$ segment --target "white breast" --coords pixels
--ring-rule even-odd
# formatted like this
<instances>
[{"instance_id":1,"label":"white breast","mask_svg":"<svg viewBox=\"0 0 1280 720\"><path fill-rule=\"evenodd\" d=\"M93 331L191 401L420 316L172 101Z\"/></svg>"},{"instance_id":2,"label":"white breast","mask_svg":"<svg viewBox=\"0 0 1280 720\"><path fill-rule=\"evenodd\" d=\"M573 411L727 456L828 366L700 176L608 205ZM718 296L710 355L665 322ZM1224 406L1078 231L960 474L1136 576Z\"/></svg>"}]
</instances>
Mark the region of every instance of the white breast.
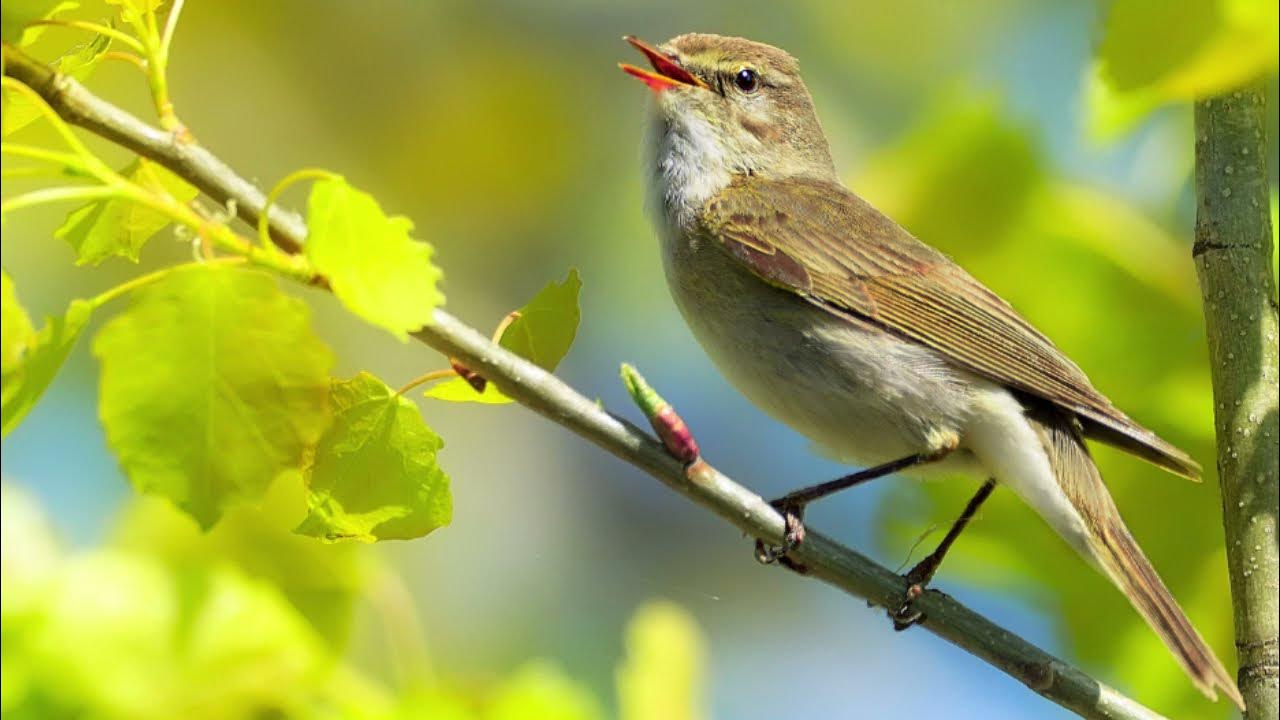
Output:
<instances>
[{"instance_id":1,"label":"white breast","mask_svg":"<svg viewBox=\"0 0 1280 720\"><path fill-rule=\"evenodd\" d=\"M723 149L713 129L696 113L660 113L654 108L646 137L646 161L649 166L649 204L661 223L687 227L696 211L709 199L726 188L732 179L733 165Z\"/></svg>"}]
</instances>

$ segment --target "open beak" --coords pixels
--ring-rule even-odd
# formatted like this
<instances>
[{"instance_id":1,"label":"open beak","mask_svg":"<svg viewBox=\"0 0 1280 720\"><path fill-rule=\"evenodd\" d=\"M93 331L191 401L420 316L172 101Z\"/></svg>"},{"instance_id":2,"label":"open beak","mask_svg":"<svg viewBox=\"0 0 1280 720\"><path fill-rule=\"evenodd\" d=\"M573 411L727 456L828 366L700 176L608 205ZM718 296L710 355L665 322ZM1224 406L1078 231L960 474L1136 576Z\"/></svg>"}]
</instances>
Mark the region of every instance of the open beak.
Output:
<instances>
[{"instance_id":1,"label":"open beak","mask_svg":"<svg viewBox=\"0 0 1280 720\"><path fill-rule=\"evenodd\" d=\"M654 71L651 71L625 63L619 63L620 69L645 83L652 91L659 92L673 88L691 86L705 89L709 87L704 81L686 70L672 59L651 45L633 36L624 36L625 40L646 56Z\"/></svg>"}]
</instances>

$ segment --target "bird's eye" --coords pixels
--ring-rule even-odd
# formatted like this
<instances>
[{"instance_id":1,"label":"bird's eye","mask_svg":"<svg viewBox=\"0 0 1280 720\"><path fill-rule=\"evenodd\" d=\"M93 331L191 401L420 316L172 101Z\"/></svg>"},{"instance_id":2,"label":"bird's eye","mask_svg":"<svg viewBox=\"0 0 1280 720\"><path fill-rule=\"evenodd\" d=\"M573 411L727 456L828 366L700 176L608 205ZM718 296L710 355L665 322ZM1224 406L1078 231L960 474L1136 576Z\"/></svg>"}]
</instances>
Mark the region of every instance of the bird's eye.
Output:
<instances>
[{"instance_id":1,"label":"bird's eye","mask_svg":"<svg viewBox=\"0 0 1280 720\"><path fill-rule=\"evenodd\" d=\"M759 77L756 71L750 68L743 68L737 72L734 78L734 85L741 91L745 93L754 93L759 87Z\"/></svg>"}]
</instances>

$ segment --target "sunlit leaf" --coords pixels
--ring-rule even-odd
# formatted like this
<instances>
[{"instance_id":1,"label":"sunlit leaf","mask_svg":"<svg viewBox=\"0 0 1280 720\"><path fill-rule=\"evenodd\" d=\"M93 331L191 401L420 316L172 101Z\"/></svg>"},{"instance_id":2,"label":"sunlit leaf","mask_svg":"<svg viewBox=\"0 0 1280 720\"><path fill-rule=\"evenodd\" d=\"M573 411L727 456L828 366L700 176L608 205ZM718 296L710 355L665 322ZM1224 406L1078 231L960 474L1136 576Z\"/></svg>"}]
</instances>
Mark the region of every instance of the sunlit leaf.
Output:
<instances>
[{"instance_id":1,"label":"sunlit leaf","mask_svg":"<svg viewBox=\"0 0 1280 720\"><path fill-rule=\"evenodd\" d=\"M36 340L35 332L28 315L18 300L13 282L7 272L0 271L0 338L0 376L6 376L18 367L27 350Z\"/></svg>"},{"instance_id":2,"label":"sunlit leaf","mask_svg":"<svg viewBox=\"0 0 1280 720\"><path fill-rule=\"evenodd\" d=\"M580 321L579 295L581 288L581 280L576 269L571 269L565 281L548 283L531 301L518 311L518 317L507 326L499 340L501 346L531 361L549 371L553 371L571 347ZM456 377L432 386L425 392L426 397L456 402L474 402L488 404L504 404L512 401L488 382L482 394L462 378Z\"/></svg>"},{"instance_id":3,"label":"sunlit leaf","mask_svg":"<svg viewBox=\"0 0 1280 720\"><path fill-rule=\"evenodd\" d=\"M585 689L567 677L557 668L545 662L534 661L523 665L497 689L487 711L484 715L485 720L596 720L604 716L594 697Z\"/></svg>"},{"instance_id":4,"label":"sunlit leaf","mask_svg":"<svg viewBox=\"0 0 1280 720\"><path fill-rule=\"evenodd\" d=\"M486 383L483 392L477 392L474 387L460 377L454 377L433 385L424 392L425 397L452 402L468 402L497 405L509 404L514 401L504 394L492 383Z\"/></svg>"},{"instance_id":5,"label":"sunlit leaf","mask_svg":"<svg viewBox=\"0 0 1280 720\"><path fill-rule=\"evenodd\" d=\"M3 374L2 402L0 406L0 436L6 435L20 423L50 384L70 352L93 311L93 306L87 302L75 299L63 316L46 318L45 326L34 336L34 341L27 345L20 363ZM9 318L6 310L6 325Z\"/></svg>"},{"instance_id":6,"label":"sunlit leaf","mask_svg":"<svg viewBox=\"0 0 1280 720\"><path fill-rule=\"evenodd\" d=\"M453 507L448 477L438 465L437 454L444 442L424 423L417 407L370 374L362 372L349 381L334 381L332 388L333 422L318 444L308 478L310 513L296 531L329 540L352 539L370 541L419 537L450 522Z\"/></svg>"},{"instance_id":7,"label":"sunlit leaf","mask_svg":"<svg viewBox=\"0 0 1280 720\"><path fill-rule=\"evenodd\" d=\"M171 222L168 217L147 206L120 197L95 201L71 212L54 234L70 243L77 254L77 265L98 264L111 256L121 256L136 262L143 244ZM171 195L182 202L191 201L198 193L197 189L156 163L140 158L121 171L122 175L154 193Z\"/></svg>"},{"instance_id":8,"label":"sunlit leaf","mask_svg":"<svg viewBox=\"0 0 1280 720\"><path fill-rule=\"evenodd\" d=\"M93 73L102 55L110 46L112 38L102 35L96 35L92 40L73 49L50 64L53 69L62 74L83 82ZM40 112L30 94L3 89L3 116L0 120L0 137L6 137L29 124L40 117ZM45 26L34 26L22 34L25 43ZM62 3L54 9L54 13L75 7L75 3Z\"/></svg>"},{"instance_id":9,"label":"sunlit leaf","mask_svg":"<svg viewBox=\"0 0 1280 720\"><path fill-rule=\"evenodd\" d=\"M696 720L707 717L703 687L706 663L704 641L695 620L683 609L671 603L655 602L640 608L630 622L626 632L626 658L616 671L620 720Z\"/></svg>"},{"instance_id":10,"label":"sunlit leaf","mask_svg":"<svg viewBox=\"0 0 1280 720\"><path fill-rule=\"evenodd\" d=\"M1276 68L1280 21L1276 3L1263 0L1118 0L1109 4L1099 51L1099 64L1092 71L1088 96L1093 132L1104 139L1130 128L1148 111L1165 103L1197 99L1234 89Z\"/></svg>"},{"instance_id":11,"label":"sunlit leaf","mask_svg":"<svg viewBox=\"0 0 1280 720\"><path fill-rule=\"evenodd\" d=\"M308 203L308 238L305 253L318 271L327 278L335 294L352 312L402 338L430 322L433 310L445 301L437 286L442 273L431 261L431 245L411 239L412 223L405 217L386 215L372 196L352 187L342 178L318 180L313 186Z\"/></svg>"},{"instance_id":12,"label":"sunlit leaf","mask_svg":"<svg viewBox=\"0 0 1280 720\"><path fill-rule=\"evenodd\" d=\"M138 490L167 497L207 528L217 521L227 505L238 500L258 498L277 474L298 468L328 422L328 376L332 355L312 332L304 303L282 294L271 277L258 271L200 266L177 270L158 282L137 292L128 311L109 322L95 339L93 350L102 362L99 411L109 443L129 479Z\"/></svg>"},{"instance_id":13,"label":"sunlit leaf","mask_svg":"<svg viewBox=\"0 0 1280 720\"><path fill-rule=\"evenodd\" d=\"M578 303L581 281L576 269L571 269L566 279L559 283L550 283L519 311L519 315L505 330L499 342L501 346L529 360L547 370L553 370L567 353L574 339L580 319Z\"/></svg>"}]
</instances>

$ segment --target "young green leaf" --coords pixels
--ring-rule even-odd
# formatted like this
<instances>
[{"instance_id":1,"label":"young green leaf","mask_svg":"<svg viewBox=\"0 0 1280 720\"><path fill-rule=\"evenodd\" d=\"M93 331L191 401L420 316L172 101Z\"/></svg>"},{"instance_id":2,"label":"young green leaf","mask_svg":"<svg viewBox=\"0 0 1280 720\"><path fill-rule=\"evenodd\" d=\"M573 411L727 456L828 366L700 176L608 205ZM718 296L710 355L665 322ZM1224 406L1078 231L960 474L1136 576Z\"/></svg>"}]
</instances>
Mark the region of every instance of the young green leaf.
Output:
<instances>
[{"instance_id":1,"label":"young green leaf","mask_svg":"<svg viewBox=\"0 0 1280 720\"><path fill-rule=\"evenodd\" d=\"M73 49L66 54L50 63L51 67L59 73L72 77L82 82L88 79L96 68L99 60L111 44L111 38L103 35L97 35L92 40ZM6 137L29 124L41 116L33 98L28 95L5 88L3 92L3 115L0 119L0 137ZM22 34L24 41L45 26L34 26ZM58 12L70 6L74 7L73 3L61 3L53 12Z\"/></svg>"},{"instance_id":2,"label":"young green leaf","mask_svg":"<svg viewBox=\"0 0 1280 720\"><path fill-rule=\"evenodd\" d=\"M424 423L417 407L372 375L362 372L350 380L332 383L333 422L319 442L308 474L310 513L295 531L328 540L355 539L367 542L420 537L451 522L452 504L448 477L438 465L437 454L444 442Z\"/></svg>"},{"instance_id":3,"label":"young green leaf","mask_svg":"<svg viewBox=\"0 0 1280 720\"><path fill-rule=\"evenodd\" d=\"M47 318L44 327L33 336L28 335L24 345L20 336L16 345L10 346L8 326L12 319L21 324L25 318L25 312L19 318L10 303L16 304L16 298L9 298L11 288L5 290L5 368L0 395L0 436L5 436L19 424L45 391L66 359L92 313L93 305L81 300L73 300L64 316ZM9 365L10 351L16 351L21 358L13 365ZM30 330L29 319L26 328Z\"/></svg>"},{"instance_id":4,"label":"young green leaf","mask_svg":"<svg viewBox=\"0 0 1280 720\"><path fill-rule=\"evenodd\" d=\"M112 256L122 256L137 263L140 249L149 239L171 222L169 218L151 208L126 199L110 198L92 202L70 213L62 226L55 231L55 237L67 240L76 251L78 265L97 264ZM153 193L170 195L182 202L191 201L198 193L197 189L156 163L140 158L121 171L122 175Z\"/></svg>"},{"instance_id":5,"label":"young green leaf","mask_svg":"<svg viewBox=\"0 0 1280 720\"><path fill-rule=\"evenodd\" d=\"M553 371L570 349L580 322L579 296L582 284L577 269L571 269L563 282L548 284L527 304L517 312L519 316L507 326L499 340L501 346L531 361L549 371ZM512 402L489 382L481 394L462 378L455 377L432 386L425 392L426 397L455 402L475 402L489 404L501 404Z\"/></svg>"},{"instance_id":6,"label":"young green leaf","mask_svg":"<svg viewBox=\"0 0 1280 720\"><path fill-rule=\"evenodd\" d=\"M13 282L7 272L0 271L0 332L2 339L0 346L0 376L7 376L18 367L27 350L35 341L35 331L25 310L19 302Z\"/></svg>"},{"instance_id":7,"label":"young green leaf","mask_svg":"<svg viewBox=\"0 0 1280 720\"><path fill-rule=\"evenodd\" d=\"M452 377L429 387L424 393L425 397L452 402L466 402L497 405L509 404L514 401L504 394L492 383L486 383L483 392L477 392L475 388L463 379L459 377Z\"/></svg>"},{"instance_id":8,"label":"young green leaf","mask_svg":"<svg viewBox=\"0 0 1280 720\"><path fill-rule=\"evenodd\" d=\"M239 500L258 498L279 473L298 469L328 423L328 375L332 354L312 332L305 304L280 292L271 275L241 268L198 266L175 270L158 282L135 293L130 309L105 325L92 346L102 365L99 411L110 445L129 479L139 491L165 496L207 528L216 522L227 505Z\"/></svg>"},{"instance_id":9,"label":"young green leaf","mask_svg":"<svg viewBox=\"0 0 1280 720\"><path fill-rule=\"evenodd\" d=\"M519 316L506 329L499 342L501 346L531 361L546 370L553 370L567 353L574 339L580 320L578 300L582 284L577 269L571 269L563 282L549 284L519 311Z\"/></svg>"},{"instance_id":10,"label":"young green leaf","mask_svg":"<svg viewBox=\"0 0 1280 720\"><path fill-rule=\"evenodd\" d=\"M386 215L372 196L350 186L343 178L335 177L318 181L313 185L308 204L308 239L304 251L317 270L328 279L335 295L353 312L368 321L386 329L402 339L430 322L433 310L445 301L437 286L442 272L431 262L432 246L409 237L413 225L407 218Z\"/></svg>"}]
</instances>

